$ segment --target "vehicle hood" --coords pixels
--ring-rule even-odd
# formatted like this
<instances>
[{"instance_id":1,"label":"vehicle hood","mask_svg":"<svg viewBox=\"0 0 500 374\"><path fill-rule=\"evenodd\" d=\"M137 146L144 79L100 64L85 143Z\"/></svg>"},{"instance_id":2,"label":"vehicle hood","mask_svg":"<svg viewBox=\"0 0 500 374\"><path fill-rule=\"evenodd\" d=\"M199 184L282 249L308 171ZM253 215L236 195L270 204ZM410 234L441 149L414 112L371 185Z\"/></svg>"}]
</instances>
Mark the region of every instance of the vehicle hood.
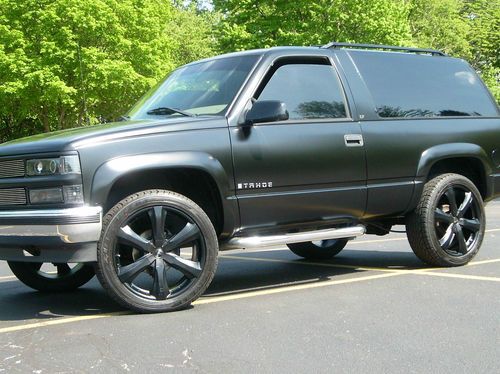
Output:
<instances>
[{"instance_id":1,"label":"vehicle hood","mask_svg":"<svg viewBox=\"0 0 500 374\"><path fill-rule=\"evenodd\" d=\"M214 121L214 117L179 118L175 118L152 120L124 121L69 129L35 135L7 142L0 145L0 156L18 155L40 153L53 153L68 151L77 150L79 145L93 141L119 138L131 136L140 136L155 133L188 130L207 126L206 121Z\"/></svg>"}]
</instances>

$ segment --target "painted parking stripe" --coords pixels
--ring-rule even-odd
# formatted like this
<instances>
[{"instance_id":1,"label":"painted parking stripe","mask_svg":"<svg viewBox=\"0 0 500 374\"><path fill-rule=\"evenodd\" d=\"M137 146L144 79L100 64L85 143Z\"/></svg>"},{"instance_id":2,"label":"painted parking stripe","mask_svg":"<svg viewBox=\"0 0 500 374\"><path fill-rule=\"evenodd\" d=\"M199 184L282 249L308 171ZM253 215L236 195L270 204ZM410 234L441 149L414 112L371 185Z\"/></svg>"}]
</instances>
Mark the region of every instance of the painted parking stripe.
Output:
<instances>
[{"instance_id":1,"label":"painted parking stripe","mask_svg":"<svg viewBox=\"0 0 500 374\"><path fill-rule=\"evenodd\" d=\"M494 282L500 282L500 278L498 277L481 276L471 275L462 274L437 272L427 271L429 272L410 272L411 274L415 274L427 276L433 276L442 277L455 278L469 280L487 281Z\"/></svg>"},{"instance_id":2,"label":"painted parking stripe","mask_svg":"<svg viewBox=\"0 0 500 374\"><path fill-rule=\"evenodd\" d=\"M388 273L338 280L320 281L312 283L289 286L284 286L271 289L246 292L229 295L213 296L205 296L193 302L193 305L201 305L228 301L276 294L295 291L352 283L375 280L404 274L403 272L392 272ZM120 312L101 314L82 316L78 317L60 318L53 320L0 328L0 334L20 331L58 325L98 319L108 318L123 315L131 315L131 312Z\"/></svg>"},{"instance_id":3,"label":"painted parking stripe","mask_svg":"<svg viewBox=\"0 0 500 374\"><path fill-rule=\"evenodd\" d=\"M348 245L361 244L367 244L380 243L396 241L406 241L407 239L405 235L404 237L398 238L383 239L367 240L353 240L348 243ZM493 229L485 230L485 233L500 232L500 228L497 228Z\"/></svg>"},{"instance_id":4,"label":"painted parking stripe","mask_svg":"<svg viewBox=\"0 0 500 374\"><path fill-rule=\"evenodd\" d=\"M286 286L269 289L246 292L228 295L216 296L212 297L208 296L199 299L192 304L195 305L199 305L247 298L296 291L344 284L360 282L396 276L405 274L405 272L398 272L394 271L394 272L344 279L339 280L321 281L312 283L295 285L291 286Z\"/></svg>"},{"instance_id":5,"label":"painted parking stripe","mask_svg":"<svg viewBox=\"0 0 500 374\"><path fill-rule=\"evenodd\" d=\"M131 314L131 312L117 312L113 313L107 313L83 316L64 318L59 318L51 320L34 323L13 326L2 328L0 328L0 333L6 333L25 330L33 329L37 328L57 325L70 323L89 320L107 318L120 315Z\"/></svg>"},{"instance_id":6,"label":"painted parking stripe","mask_svg":"<svg viewBox=\"0 0 500 374\"><path fill-rule=\"evenodd\" d=\"M324 267L343 268L364 271L394 272L415 272L424 273L432 271L446 270L451 268L441 267L443 268L438 267L418 268L419 269L407 268L409 269L397 267L393 268L387 267L369 267L361 265L351 265L320 262L313 262L298 260L290 260L266 258L256 257L223 255L220 257L224 258L238 260L262 262L280 263L300 265L306 265ZM500 262L500 258L492 259L477 261L473 261L464 266L465 267L496 263Z\"/></svg>"},{"instance_id":7,"label":"painted parking stripe","mask_svg":"<svg viewBox=\"0 0 500 374\"><path fill-rule=\"evenodd\" d=\"M306 265L320 267L326 267L339 268L352 269L362 271L369 271L392 272L390 273L404 271L404 269L396 268L393 269L389 268L371 267L367 267L359 265L350 265L340 264L321 262L314 262L298 260L287 260L281 259L263 258L257 257L239 256L223 255L219 257L235 260L262 262L279 263L299 265Z\"/></svg>"},{"instance_id":8,"label":"painted parking stripe","mask_svg":"<svg viewBox=\"0 0 500 374\"><path fill-rule=\"evenodd\" d=\"M0 277L0 282L5 281L17 279L15 276L4 276Z\"/></svg>"}]
</instances>

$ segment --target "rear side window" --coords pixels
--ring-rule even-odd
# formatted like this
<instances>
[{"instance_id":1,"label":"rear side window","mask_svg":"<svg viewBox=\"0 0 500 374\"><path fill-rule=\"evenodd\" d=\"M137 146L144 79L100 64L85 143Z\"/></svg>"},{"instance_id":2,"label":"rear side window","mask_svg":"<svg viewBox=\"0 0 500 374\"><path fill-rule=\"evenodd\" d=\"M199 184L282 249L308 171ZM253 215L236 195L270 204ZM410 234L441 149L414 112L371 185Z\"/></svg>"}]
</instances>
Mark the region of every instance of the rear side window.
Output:
<instances>
[{"instance_id":1,"label":"rear side window","mask_svg":"<svg viewBox=\"0 0 500 374\"><path fill-rule=\"evenodd\" d=\"M313 119L345 118L347 115L343 92L336 72L331 65L319 64L294 64L292 63L281 66L276 70L260 93L258 100L278 100L284 102L292 120Z\"/></svg>"},{"instance_id":2,"label":"rear side window","mask_svg":"<svg viewBox=\"0 0 500 374\"><path fill-rule=\"evenodd\" d=\"M358 51L351 55L372 95L380 117L432 117L455 116L498 116L498 111L489 94L475 72L464 62L460 60L440 57L391 53L368 52Z\"/></svg>"}]
</instances>

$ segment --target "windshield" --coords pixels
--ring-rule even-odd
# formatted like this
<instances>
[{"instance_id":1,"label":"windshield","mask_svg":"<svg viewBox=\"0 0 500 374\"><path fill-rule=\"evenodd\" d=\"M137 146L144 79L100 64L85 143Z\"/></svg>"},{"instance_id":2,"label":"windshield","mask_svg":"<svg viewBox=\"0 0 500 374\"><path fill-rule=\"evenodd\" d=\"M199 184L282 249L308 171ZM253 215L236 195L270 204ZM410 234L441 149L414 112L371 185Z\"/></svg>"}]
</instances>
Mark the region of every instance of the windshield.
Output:
<instances>
[{"instance_id":1,"label":"windshield","mask_svg":"<svg viewBox=\"0 0 500 374\"><path fill-rule=\"evenodd\" d=\"M162 115L170 116L179 115L225 115L229 105L233 100L258 58L255 54L245 56L231 57L202 62L182 67L172 73L162 82L145 95L131 110L128 115L132 119L148 119Z\"/></svg>"}]
</instances>

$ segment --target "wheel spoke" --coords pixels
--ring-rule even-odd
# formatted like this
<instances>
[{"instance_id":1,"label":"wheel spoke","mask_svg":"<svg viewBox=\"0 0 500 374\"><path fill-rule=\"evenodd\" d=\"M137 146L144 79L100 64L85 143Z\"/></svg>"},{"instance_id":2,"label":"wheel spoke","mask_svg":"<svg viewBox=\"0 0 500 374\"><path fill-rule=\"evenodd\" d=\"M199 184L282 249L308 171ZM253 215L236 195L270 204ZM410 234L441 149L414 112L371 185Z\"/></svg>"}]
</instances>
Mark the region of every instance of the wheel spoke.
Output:
<instances>
[{"instance_id":1,"label":"wheel spoke","mask_svg":"<svg viewBox=\"0 0 500 374\"><path fill-rule=\"evenodd\" d=\"M454 230L456 234L458 240L459 248L459 252L463 254L466 254L468 251L466 242L461 226L457 224L458 225L454 225Z\"/></svg>"},{"instance_id":2,"label":"wheel spoke","mask_svg":"<svg viewBox=\"0 0 500 374\"><path fill-rule=\"evenodd\" d=\"M170 266L183 273L186 277L191 278L195 278L199 277L202 271L200 263L193 261L185 259L177 255L170 253L163 253L162 257Z\"/></svg>"},{"instance_id":3,"label":"wheel spoke","mask_svg":"<svg viewBox=\"0 0 500 374\"><path fill-rule=\"evenodd\" d=\"M166 268L164 260L161 258L157 258L155 262L155 266L153 286L151 293L158 300L165 300L170 293L167 281L166 272Z\"/></svg>"},{"instance_id":4,"label":"wheel spoke","mask_svg":"<svg viewBox=\"0 0 500 374\"><path fill-rule=\"evenodd\" d=\"M151 220L153 236L154 243L156 247L161 247L164 243L166 239L165 234L165 224L167 213L163 206L155 206L154 208L148 211Z\"/></svg>"},{"instance_id":5,"label":"wheel spoke","mask_svg":"<svg viewBox=\"0 0 500 374\"><path fill-rule=\"evenodd\" d=\"M468 210L472 205L473 201L473 196L471 192L467 192L466 191L464 200L458 209L458 217L461 218L463 217Z\"/></svg>"},{"instance_id":6,"label":"wheel spoke","mask_svg":"<svg viewBox=\"0 0 500 374\"><path fill-rule=\"evenodd\" d=\"M466 219L462 218L459 222L462 227L470 231L475 233L479 231L481 227L481 221L480 223L479 219Z\"/></svg>"},{"instance_id":7,"label":"wheel spoke","mask_svg":"<svg viewBox=\"0 0 500 374\"><path fill-rule=\"evenodd\" d=\"M118 277L122 282L127 283L131 282L142 272L149 266L154 262L155 258L152 254L147 254L136 261L130 264L123 267L119 268Z\"/></svg>"},{"instance_id":8,"label":"wheel spoke","mask_svg":"<svg viewBox=\"0 0 500 374\"><path fill-rule=\"evenodd\" d=\"M445 192L445 196L447 197L450 207L451 214L456 217L458 210L457 204L455 190L451 187Z\"/></svg>"},{"instance_id":9,"label":"wheel spoke","mask_svg":"<svg viewBox=\"0 0 500 374\"><path fill-rule=\"evenodd\" d=\"M184 228L178 233L171 238L161 247L164 252L170 252L192 242L200 236L200 232L197 226L188 222Z\"/></svg>"},{"instance_id":10,"label":"wheel spoke","mask_svg":"<svg viewBox=\"0 0 500 374\"><path fill-rule=\"evenodd\" d=\"M435 220L439 222L443 222L451 224L452 222L453 224L453 217L449 214L445 213L442 209L438 208L436 208L435 213Z\"/></svg>"},{"instance_id":11,"label":"wheel spoke","mask_svg":"<svg viewBox=\"0 0 500 374\"><path fill-rule=\"evenodd\" d=\"M151 242L135 233L128 225L119 229L118 238L120 242L124 244L143 251L143 252L147 252L152 253L155 248Z\"/></svg>"},{"instance_id":12,"label":"wheel spoke","mask_svg":"<svg viewBox=\"0 0 500 374\"><path fill-rule=\"evenodd\" d=\"M59 276L63 276L68 274L72 271L71 270L70 266L66 263L57 263L53 265L55 265L57 269L57 275Z\"/></svg>"},{"instance_id":13,"label":"wheel spoke","mask_svg":"<svg viewBox=\"0 0 500 374\"><path fill-rule=\"evenodd\" d=\"M441 239L439 241L440 244L443 249L446 250L450 247L455 237L455 234L453 230L453 224L450 224L445 233Z\"/></svg>"}]
</instances>

